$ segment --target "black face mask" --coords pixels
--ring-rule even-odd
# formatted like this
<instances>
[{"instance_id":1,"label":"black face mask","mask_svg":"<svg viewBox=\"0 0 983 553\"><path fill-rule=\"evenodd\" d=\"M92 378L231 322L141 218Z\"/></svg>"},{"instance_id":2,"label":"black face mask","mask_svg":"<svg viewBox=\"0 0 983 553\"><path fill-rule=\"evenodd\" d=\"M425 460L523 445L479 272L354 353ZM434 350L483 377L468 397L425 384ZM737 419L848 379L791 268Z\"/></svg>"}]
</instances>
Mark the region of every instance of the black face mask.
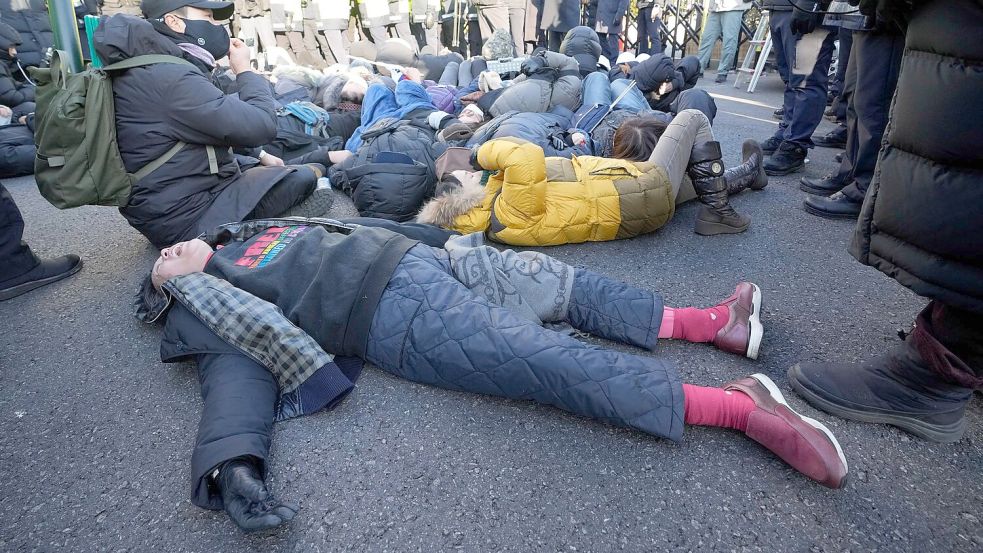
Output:
<instances>
[{"instance_id":1,"label":"black face mask","mask_svg":"<svg viewBox=\"0 0 983 553\"><path fill-rule=\"evenodd\" d=\"M203 20L191 20L183 19L186 25L184 34L190 38L192 43L197 45L203 48L211 54L217 60L223 58L228 55L230 48L230 37L223 26L214 24Z\"/></svg>"}]
</instances>

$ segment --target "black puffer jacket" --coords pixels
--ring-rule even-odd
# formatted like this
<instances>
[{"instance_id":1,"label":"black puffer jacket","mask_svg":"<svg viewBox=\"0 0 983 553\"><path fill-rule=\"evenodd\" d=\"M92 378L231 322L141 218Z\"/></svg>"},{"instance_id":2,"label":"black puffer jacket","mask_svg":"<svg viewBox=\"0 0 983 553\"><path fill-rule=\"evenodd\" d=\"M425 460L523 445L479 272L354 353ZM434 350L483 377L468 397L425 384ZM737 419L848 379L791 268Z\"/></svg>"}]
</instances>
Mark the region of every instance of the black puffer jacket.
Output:
<instances>
[{"instance_id":1,"label":"black puffer jacket","mask_svg":"<svg viewBox=\"0 0 983 553\"><path fill-rule=\"evenodd\" d=\"M670 111L671 104L681 92L694 87L699 76L700 66L699 59L694 56L683 57L675 66L671 58L658 52L642 62L638 63L632 70L631 76L637 83L639 90L646 93L652 108L661 111ZM672 91L657 99L655 94L664 82L672 82Z\"/></svg>"},{"instance_id":2,"label":"black puffer jacket","mask_svg":"<svg viewBox=\"0 0 983 553\"><path fill-rule=\"evenodd\" d=\"M34 86L17 81L12 73L12 69L8 61L7 51L12 47L17 48L21 43L21 38L19 33L7 24L0 22L0 104L9 107L14 107L27 102L33 102L35 98Z\"/></svg>"},{"instance_id":3,"label":"black puffer jacket","mask_svg":"<svg viewBox=\"0 0 983 553\"><path fill-rule=\"evenodd\" d=\"M23 66L41 66L45 51L53 45L53 35L46 6L44 0L0 0L0 19L20 33L22 42L18 49L18 58Z\"/></svg>"},{"instance_id":4,"label":"black puffer jacket","mask_svg":"<svg viewBox=\"0 0 983 553\"><path fill-rule=\"evenodd\" d=\"M915 12L909 26L898 85L876 171L865 200L850 252L863 263L875 267L920 295L983 315L983 155L983 111L979 106L979 95L983 87L983 42L977 38L983 24L983 3L977 0L935 1Z\"/></svg>"},{"instance_id":5,"label":"black puffer jacket","mask_svg":"<svg viewBox=\"0 0 983 553\"><path fill-rule=\"evenodd\" d=\"M598 60L601 55L602 51L598 35L593 29L585 26L578 26L568 32L561 43L559 50L560 53L573 58L578 62L580 68L581 76L585 76L597 70Z\"/></svg>"},{"instance_id":6,"label":"black puffer jacket","mask_svg":"<svg viewBox=\"0 0 983 553\"><path fill-rule=\"evenodd\" d=\"M160 157L180 140L188 144L165 164L135 185L128 203L119 209L132 225L158 247L192 238L220 224L240 220L251 212L267 191L293 169L288 167L257 167L244 171L229 147L253 147L265 145L273 140L277 130L272 93L268 81L253 72L241 73L236 80L238 95L226 95L210 81L201 62L184 54L171 39L159 33L145 20L120 14L104 20L95 32L93 41L97 52L107 64L143 54L167 54L185 58L200 66L158 64L134 68L117 74L113 81L118 139L122 158L128 171L134 172ZM211 171L206 144L214 147L217 172Z\"/></svg>"}]
</instances>

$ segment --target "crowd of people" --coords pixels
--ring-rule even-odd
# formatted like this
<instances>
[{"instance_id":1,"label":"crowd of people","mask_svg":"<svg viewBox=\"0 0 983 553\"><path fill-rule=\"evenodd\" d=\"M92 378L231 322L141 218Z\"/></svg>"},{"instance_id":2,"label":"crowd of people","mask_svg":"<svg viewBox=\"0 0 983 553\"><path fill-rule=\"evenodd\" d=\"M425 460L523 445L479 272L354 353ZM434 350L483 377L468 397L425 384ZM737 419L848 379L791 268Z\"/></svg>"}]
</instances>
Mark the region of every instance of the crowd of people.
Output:
<instances>
[{"instance_id":1,"label":"crowd of people","mask_svg":"<svg viewBox=\"0 0 983 553\"><path fill-rule=\"evenodd\" d=\"M771 378L758 373L716 389L688 384L666 360L585 345L554 327L561 325L651 351L660 339L688 339L755 360L762 340L761 288L747 281L710 309L667 307L659 296L540 254L489 246L546 246L632 238L668 225L679 203L699 202L694 232L707 236L745 232L752 221L729 205L731 195L767 187L768 177L802 170L806 151L815 145L845 147L838 174L801 180L808 213L860 219L850 253L931 300L907 341L867 365L801 364L788 371L792 387L816 407L844 418L893 424L929 440L954 441L965 431L964 411L973 390L983 387L983 271L978 189L982 125L967 126L954 141L939 122L973 104L983 54L974 41L943 40L934 33L983 21L983 6L974 0L924 2L917 10L877 3L766 1L778 71L786 87L778 131L765 141L744 140L740 164L727 169L713 129L717 105L698 87L716 38L724 40L716 81L733 69L740 18L750 2L711 0L700 55L674 60L659 45L657 4L639 1L639 49L621 51L627 0L486 0L470 2L311 1L121 0L101 6L105 14L84 49L105 67L151 54L179 59L111 70L118 152L128 173L138 175L120 212L160 253L136 300L139 319L163 325L162 361L198 360L204 405L192 462L193 502L224 511L245 531L272 528L293 518L297 508L272 497L264 482L273 422L332 407L353 389L364 361L403 378L445 388L534 401L676 441L685 425L712 425L741 431L810 479L834 489L846 484L847 457L827 427L792 410ZM26 67L43 65L42 7L0 5L0 119L0 166L5 177L27 174L53 158L33 145L35 94ZM21 239L24 224L8 192L0 184L0 301L71 275L82 267L77 255L40 261ZM339 222L325 218L335 193L349 194L360 217ZM812 139L825 112L843 122L843 130ZM837 37L841 68L829 93L828 70ZM350 7L358 11L362 38L352 41ZM77 15L101 9L79 3ZM931 72L946 71L943 86Z\"/></svg>"}]
</instances>

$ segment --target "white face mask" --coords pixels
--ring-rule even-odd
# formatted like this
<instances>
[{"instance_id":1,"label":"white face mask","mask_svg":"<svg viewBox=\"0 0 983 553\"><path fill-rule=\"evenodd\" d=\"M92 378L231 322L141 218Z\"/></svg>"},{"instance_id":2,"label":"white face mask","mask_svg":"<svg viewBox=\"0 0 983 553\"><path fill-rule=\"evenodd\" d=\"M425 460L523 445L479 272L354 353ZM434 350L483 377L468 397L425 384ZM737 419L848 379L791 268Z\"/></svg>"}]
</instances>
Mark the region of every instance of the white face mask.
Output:
<instances>
[{"instance_id":1,"label":"white face mask","mask_svg":"<svg viewBox=\"0 0 983 553\"><path fill-rule=\"evenodd\" d=\"M12 119L12 115L0 115L0 126L8 125L10 124Z\"/></svg>"}]
</instances>

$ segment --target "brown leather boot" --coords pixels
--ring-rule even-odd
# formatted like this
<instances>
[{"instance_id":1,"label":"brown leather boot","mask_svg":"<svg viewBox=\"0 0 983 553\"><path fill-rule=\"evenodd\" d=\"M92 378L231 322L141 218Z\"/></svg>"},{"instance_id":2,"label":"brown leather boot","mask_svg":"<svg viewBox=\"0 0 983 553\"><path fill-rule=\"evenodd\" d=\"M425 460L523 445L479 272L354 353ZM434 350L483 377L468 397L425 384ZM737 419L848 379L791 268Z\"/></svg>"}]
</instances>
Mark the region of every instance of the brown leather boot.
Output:
<instances>
[{"instance_id":1,"label":"brown leather boot","mask_svg":"<svg viewBox=\"0 0 983 553\"><path fill-rule=\"evenodd\" d=\"M747 357L753 359L757 358L763 335L763 327L760 321L761 291L757 285L749 282L740 282L731 296L721 302L718 306L727 306L729 311L729 320L712 341L713 345L719 349Z\"/></svg>"}]
</instances>

